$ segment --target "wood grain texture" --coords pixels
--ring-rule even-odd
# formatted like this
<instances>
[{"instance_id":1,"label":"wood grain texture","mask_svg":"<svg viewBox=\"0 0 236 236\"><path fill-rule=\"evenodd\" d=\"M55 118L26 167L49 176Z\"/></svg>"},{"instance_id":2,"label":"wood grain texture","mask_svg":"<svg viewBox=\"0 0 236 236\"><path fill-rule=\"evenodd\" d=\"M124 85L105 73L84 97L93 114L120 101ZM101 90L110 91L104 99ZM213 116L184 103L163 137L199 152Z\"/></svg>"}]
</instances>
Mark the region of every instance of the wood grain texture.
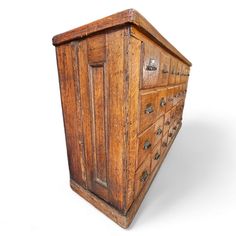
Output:
<instances>
[{"instance_id":1,"label":"wood grain texture","mask_svg":"<svg viewBox=\"0 0 236 236\"><path fill-rule=\"evenodd\" d=\"M80 109L80 101L76 82L77 76L75 69L75 66L73 62L74 48L72 45L67 44L57 47L57 59L59 78L60 83L61 101L63 112L64 124L66 136L67 148L67 152L70 171L71 178L75 179L77 182L83 186L86 186L86 182L85 163L83 149L83 137L81 127L82 121Z\"/></svg>"},{"instance_id":2,"label":"wood grain texture","mask_svg":"<svg viewBox=\"0 0 236 236\"><path fill-rule=\"evenodd\" d=\"M57 35L53 37L53 44L58 45L70 41L83 38L95 33L105 30L113 28L122 26L126 24L134 25L137 29L145 34L150 37L163 47L176 56L188 65L191 66L191 62L187 59L171 44L146 20L139 12L133 9L129 9L124 11L123 11L101 19L80 27L74 29L61 34Z\"/></svg>"},{"instance_id":3,"label":"wood grain texture","mask_svg":"<svg viewBox=\"0 0 236 236\"><path fill-rule=\"evenodd\" d=\"M125 228L131 223L151 183L174 140L181 126L191 64L179 55L165 39L161 37L143 17L133 10L128 10L60 35L54 38L56 49L59 79L69 165L71 184L71 188L121 226Z\"/></svg>"},{"instance_id":4,"label":"wood grain texture","mask_svg":"<svg viewBox=\"0 0 236 236\"><path fill-rule=\"evenodd\" d=\"M132 37L128 36L129 43L128 54L128 78L127 82L128 86L128 94L127 98L128 108L128 114L127 127L128 125L127 134L127 179L126 200L126 204L125 211L126 213L134 199L134 179L136 167L136 158L138 155L138 144L137 140L138 126L138 122L139 110L138 106L139 96L139 92L137 88L139 87L139 78L141 74L141 52L142 42Z\"/></svg>"},{"instance_id":5,"label":"wood grain texture","mask_svg":"<svg viewBox=\"0 0 236 236\"><path fill-rule=\"evenodd\" d=\"M82 197L85 199L104 214L106 215L112 220L123 228L128 228L136 214L151 184L166 156L173 142L181 127L181 123L178 129L177 129L175 134L170 144L167 149L163 153L159 162L151 173L147 181L143 186L142 190L135 200L134 201L129 209L126 214L122 214L121 212L117 210L106 202L101 199L94 194L88 191L79 185L73 180L71 178L70 182L71 188Z\"/></svg>"}]
</instances>

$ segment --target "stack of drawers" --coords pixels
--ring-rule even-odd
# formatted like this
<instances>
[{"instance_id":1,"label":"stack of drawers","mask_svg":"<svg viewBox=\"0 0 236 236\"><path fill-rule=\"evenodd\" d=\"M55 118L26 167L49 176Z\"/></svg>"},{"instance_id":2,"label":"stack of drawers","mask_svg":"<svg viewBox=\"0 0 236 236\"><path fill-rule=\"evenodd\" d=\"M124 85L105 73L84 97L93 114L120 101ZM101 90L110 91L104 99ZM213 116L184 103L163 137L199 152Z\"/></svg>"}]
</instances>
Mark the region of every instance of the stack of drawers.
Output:
<instances>
[{"instance_id":1,"label":"stack of drawers","mask_svg":"<svg viewBox=\"0 0 236 236\"><path fill-rule=\"evenodd\" d=\"M138 155L136 166L135 195L138 195L151 172L153 172L162 161L168 148L171 144L179 129L181 124L182 116L187 88L187 84L189 75L190 67L150 40L146 39L140 35L139 39L142 43L142 47L144 58L142 68L143 72L140 79L139 112ZM138 37L136 32L135 36Z\"/></svg>"},{"instance_id":2,"label":"stack of drawers","mask_svg":"<svg viewBox=\"0 0 236 236\"><path fill-rule=\"evenodd\" d=\"M53 43L56 47L57 61L67 149L70 174L70 182L72 189L121 226L127 228L132 221L149 187L168 151L182 124L182 117L191 63L179 52L143 17L136 10L130 9L99 20L56 36L53 39Z\"/></svg>"}]
</instances>

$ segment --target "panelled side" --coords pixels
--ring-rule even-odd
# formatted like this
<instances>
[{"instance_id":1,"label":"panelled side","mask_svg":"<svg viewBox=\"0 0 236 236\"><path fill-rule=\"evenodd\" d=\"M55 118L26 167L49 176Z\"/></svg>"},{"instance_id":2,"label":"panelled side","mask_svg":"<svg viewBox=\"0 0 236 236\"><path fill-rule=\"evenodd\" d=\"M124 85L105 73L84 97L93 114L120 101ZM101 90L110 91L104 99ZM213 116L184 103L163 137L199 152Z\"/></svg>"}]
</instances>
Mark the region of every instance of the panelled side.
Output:
<instances>
[{"instance_id":1,"label":"panelled side","mask_svg":"<svg viewBox=\"0 0 236 236\"><path fill-rule=\"evenodd\" d=\"M80 95L78 92L77 67L77 63L75 60L76 48L75 50L74 44L66 44L57 47L56 49L59 79L61 99L61 102L63 111L64 125L66 137L67 151L70 173L71 178L82 186L86 188L86 181L85 164L83 148L82 122L81 118L80 105Z\"/></svg>"},{"instance_id":2,"label":"panelled side","mask_svg":"<svg viewBox=\"0 0 236 236\"><path fill-rule=\"evenodd\" d=\"M124 63L124 29L103 33L89 37L81 41L78 52L79 70L79 78L81 99L81 103L83 126L84 144L87 167L87 185L89 190L112 205L123 212L125 201L124 193L125 179L124 155L125 139L125 110L124 106L125 98L125 92L124 88L125 84Z\"/></svg>"}]
</instances>

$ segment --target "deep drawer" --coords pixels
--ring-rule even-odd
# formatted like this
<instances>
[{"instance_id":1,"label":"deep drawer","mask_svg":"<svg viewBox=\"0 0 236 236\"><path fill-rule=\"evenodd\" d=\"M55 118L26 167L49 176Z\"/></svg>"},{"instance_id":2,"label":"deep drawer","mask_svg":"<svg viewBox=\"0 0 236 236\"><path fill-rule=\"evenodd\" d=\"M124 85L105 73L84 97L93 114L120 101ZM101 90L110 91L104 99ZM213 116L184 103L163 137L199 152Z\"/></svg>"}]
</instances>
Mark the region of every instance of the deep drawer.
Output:
<instances>
[{"instance_id":1,"label":"deep drawer","mask_svg":"<svg viewBox=\"0 0 236 236\"><path fill-rule=\"evenodd\" d=\"M135 175L135 197L137 197L140 192L147 181L149 177L150 173L150 157L145 160L145 161L140 167L137 171Z\"/></svg>"},{"instance_id":2,"label":"deep drawer","mask_svg":"<svg viewBox=\"0 0 236 236\"><path fill-rule=\"evenodd\" d=\"M158 163L160 163L161 157L161 140L160 140L153 149L152 153L151 154L151 173L154 170Z\"/></svg>"}]
</instances>

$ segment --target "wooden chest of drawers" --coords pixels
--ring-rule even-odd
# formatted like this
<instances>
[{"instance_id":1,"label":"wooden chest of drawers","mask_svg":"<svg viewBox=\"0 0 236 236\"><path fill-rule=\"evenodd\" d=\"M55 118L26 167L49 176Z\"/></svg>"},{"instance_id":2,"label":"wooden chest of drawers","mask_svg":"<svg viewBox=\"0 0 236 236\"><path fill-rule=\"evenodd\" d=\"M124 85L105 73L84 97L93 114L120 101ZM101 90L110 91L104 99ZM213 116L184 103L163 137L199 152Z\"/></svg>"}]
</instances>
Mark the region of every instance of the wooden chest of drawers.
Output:
<instances>
[{"instance_id":1,"label":"wooden chest of drawers","mask_svg":"<svg viewBox=\"0 0 236 236\"><path fill-rule=\"evenodd\" d=\"M129 226L145 195L152 181L167 153L181 126L185 98L191 63L179 52L143 17L136 10L130 9L102 19L56 36L52 39L56 50L60 87L70 174L70 182L72 189L121 226L125 228Z\"/></svg>"}]
</instances>

